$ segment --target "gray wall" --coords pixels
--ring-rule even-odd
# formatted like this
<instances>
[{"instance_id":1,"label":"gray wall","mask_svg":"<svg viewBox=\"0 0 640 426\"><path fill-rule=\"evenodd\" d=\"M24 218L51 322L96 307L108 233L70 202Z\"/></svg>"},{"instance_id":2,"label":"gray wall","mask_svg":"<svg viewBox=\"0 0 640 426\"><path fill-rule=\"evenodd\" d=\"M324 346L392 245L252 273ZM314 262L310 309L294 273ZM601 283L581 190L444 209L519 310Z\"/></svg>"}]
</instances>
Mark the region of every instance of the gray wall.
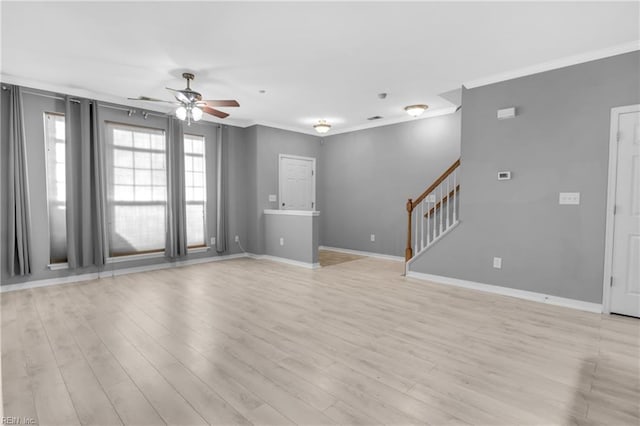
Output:
<instances>
[{"instance_id":1,"label":"gray wall","mask_svg":"<svg viewBox=\"0 0 640 426\"><path fill-rule=\"evenodd\" d=\"M24 94L24 111L27 146L28 173L31 208L31 219L32 275L24 277L9 277L7 267L7 211L3 210L1 216L0 232L3 242L0 246L0 255L2 259L1 281L3 285L35 280L61 277L99 271L94 267L52 271L48 270L49 257L48 228L45 165L45 153L43 119L44 112L57 112L64 113L64 101L30 94ZM240 248L233 241L233 235L240 235L243 239L247 239L247 202L249 195L246 189L248 182L246 177L247 145L245 129L223 126L224 154L228 188L226 200L228 233L229 239L227 254L240 252ZM209 236L215 236L216 204L216 125L202 122L185 128L185 132L206 136L207 174L207 223ZM166 130L167 120L163 117L149 116L145 121L139 113L129 117L126 112L103 107L100 111L100 121L111 121L157 128ZM1 91L2 142L0 146L0 167L3 173L1 181L0 196L2 208L7 209L7 184L7 129L8 111L6 107L8 100L8 92ZM104 271L169 262L163 258L157 258L105 265ZM187 258L216 256L215 248L206 253L192 253Z\"/></svg>"},{"instance_id":2,"label":"gray wall","mask_svg":"<svg viewBox=\"0 0 640 426\"><path fill-rule=\"evenodd\" d=\"M399 256L405 255L407 216L405 205L408 198L416 198L460 156L460 112L449 115L424 119L332 136L324 138L318 175L323 189L319 194L321 217L320 241L322 245ZM375 242L370 241L370 234L375 234Z\"/></svg>"},{"instance_id":3,"label":"gray wall","mask_svg":"<svg viewBox=\"0 0 640 426\"><path fill-rule=\"evenodd\" d=\"M598 303L602 297L606 197L610 119L610 108L640 103L640 52L635 52L464 91L463 95L461 189L460 225L412 264L411 270ZM558 206L558 193L562 192L581 192L581 206ZM496 120L496 109L516 106L519 114L513 119L501 121ZM513 180L497 182L495 173L500 170L512 170ZM493 269L493 256L503 257L502 269Z\"/></svg>"},{"instance_id":4,"label":"gray wall","mask_svg":"<svg viewBox=\"0 0 640 426\"><path fill-rule=\"evenodd\" d=\"M318 246L319 216L300 216L272 214L264 214L265 230L265 238L264 242L265 250L265 254L312 264L318 263ZM284 238L284 245L280 246L280 238Z\"/></svg>"},{"instance_id":5,"label":"gray wall","mask_svg":"<svg viewBox=\"0 0 640 426\"><path fill-rule=\"evenodd\" d=\"M322 163L320 145L320 138L315 136L263 126L253 126L248 129L249 135L248 163L254 166L248 173L252 181L248 183L250 193L248 226L249 230L249 240L247 244L247 251L256 254L265 254L264 237L264 217L263 210L268 209L278 209L278 202L269 202L267 197L271 194L278 194L278 154L288 154L316 158L316 168ZM316 195L322 192L320 171L316 177ZM321 204L317 203L316 210L322 210Z\"/></svg>"}]
</instances>

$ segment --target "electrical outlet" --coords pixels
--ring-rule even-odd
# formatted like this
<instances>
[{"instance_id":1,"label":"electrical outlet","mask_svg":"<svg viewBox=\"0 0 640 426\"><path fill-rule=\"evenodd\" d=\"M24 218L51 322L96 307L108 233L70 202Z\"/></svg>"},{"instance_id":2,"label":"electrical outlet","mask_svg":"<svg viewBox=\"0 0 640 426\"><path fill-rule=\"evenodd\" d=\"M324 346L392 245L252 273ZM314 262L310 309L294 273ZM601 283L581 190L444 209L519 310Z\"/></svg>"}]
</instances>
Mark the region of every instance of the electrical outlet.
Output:
<instances>
[{"instance_id":1,"label":"electrical outlet","mask_svg":"<svg viewBox=\"0 0 640 426\"><path fill-rule=\"evenodd\" d=\"M279 242L280 246L284 246L284 238L282 237L280 237Z\"/></svg>"},{"instance_id":2,"label":"electrical outlet","mask_svg":"<svg viewBox=\"0 0 640 426\"><path fill-rule=\"evenodd\" d=\"M212 246L216 244L216 237L211 237L210 239L210 243Z\"/></svg>"},{"instance_id":3,"label":"electrical outlet","mask_svg":"<svg viewBox=\"0 0 640 426\"><path fill-rule=\"evenodd\" d=\"M502 265L502 258L498 257L494 257L493 260L493 267L497 269L501 269Z\"/></svg>"},{"instance_id":4,"label":"electrical outlet","mask_svg":"<svg viewBox=\"0 0 640 426\"><path fill-rule=\"evenodd\" d=\"M238 243L239 241L239 237L237 234L235 237L235 242Z\"/></svg>"},{"instance_id":5,"label":"electrical outlet","mask_svg":"<svg viewBox=\"0 0 640 426\"><path fill-rule=\"evenodd\" d=\"M371 242L375 242L375 234L371 234L370 236L370 240Z\"/></svg>"},{"instance_id":6,"label":"electrical outlet","mask_svg":"<svg viewBox=\"0 0 640 426\"><path fill-rule=\"evenodd\" d=\"M268 199L269 202L276 202L277 200L277 196L274 194L269 194Z\"/></svg>"}]
</instances>

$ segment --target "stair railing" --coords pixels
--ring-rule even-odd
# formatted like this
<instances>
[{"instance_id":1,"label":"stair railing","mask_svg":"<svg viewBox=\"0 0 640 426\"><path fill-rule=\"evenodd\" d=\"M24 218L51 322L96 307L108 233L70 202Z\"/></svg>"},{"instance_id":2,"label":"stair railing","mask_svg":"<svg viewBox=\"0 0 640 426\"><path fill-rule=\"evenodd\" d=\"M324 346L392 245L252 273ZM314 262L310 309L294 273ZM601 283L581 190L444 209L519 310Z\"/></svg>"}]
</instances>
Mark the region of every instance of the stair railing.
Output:
<instances>
[{"instance_id":1,"label":"stair railing","mask_svg":"<svg viewBox=\"0 0 640 426\"><path fill-rule=\"evenodd\" d=\"M460 159L458 159L415 200L409 199L406 204L406 209L408 213L407 242L405 253L405 261L409 261L414 256L432 245L454 226L458 223L459 211L459 204L458 199L460 188L457 171L460 165Z\"/></svg>"}]
</instances>

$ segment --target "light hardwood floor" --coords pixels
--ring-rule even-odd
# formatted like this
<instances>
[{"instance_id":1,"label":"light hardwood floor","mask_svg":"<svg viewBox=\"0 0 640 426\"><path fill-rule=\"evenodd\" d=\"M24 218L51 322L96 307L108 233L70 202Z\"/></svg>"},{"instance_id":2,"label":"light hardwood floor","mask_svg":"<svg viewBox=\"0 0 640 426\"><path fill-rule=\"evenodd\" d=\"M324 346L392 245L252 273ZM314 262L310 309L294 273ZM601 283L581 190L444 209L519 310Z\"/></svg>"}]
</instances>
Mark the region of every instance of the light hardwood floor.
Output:
<instances>
[{"instance_id":1,"label":"light hardwood floor","mask_svg":"<svg viewBox=\"0 0 640 426\"><path fill-rule=\"evenodd\" d=\"M364 258L314 271L266 261L241 259L117 277L78 284L42 288L2 294L2 373L4 415L32 418L41 424L266 424L275 425L302 424L579 424L638 425L640 393L639 362L640 321L629 318L605 316L402 278L402 263Z\"/></svg>"}]
</instances>

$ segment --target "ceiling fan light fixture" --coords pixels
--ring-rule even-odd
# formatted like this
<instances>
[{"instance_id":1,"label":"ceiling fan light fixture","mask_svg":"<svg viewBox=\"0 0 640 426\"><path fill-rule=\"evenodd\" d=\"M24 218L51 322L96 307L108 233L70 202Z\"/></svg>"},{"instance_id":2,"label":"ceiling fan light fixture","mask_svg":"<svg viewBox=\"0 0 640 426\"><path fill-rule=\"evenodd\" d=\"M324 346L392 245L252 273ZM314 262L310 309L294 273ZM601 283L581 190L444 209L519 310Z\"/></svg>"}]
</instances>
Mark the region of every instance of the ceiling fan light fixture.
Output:
<instances>
[{"instance_id":1,"label":"ceiling fan light fixture","mask_svg":"<svg viewBox=\"0 0 640 426\"><path fill-rule=\"evenodd\" d=\"M314 129L319 133L322 134L326 133L331 129L331 125L329 124L324 120L320 120L317 124L313 125Z\"/></svg>"},{"instance_id":2,"label":"ceiling fan light fixture","mask_svg":"<svg viewBox=\"0 0 640 426\"><path fill-rule=\"evenodd\" d=\"M195 122L199 121L202 117L203 115L203 111L199 108L196 106L194 106L191 110L192 118L194 122Z\"/></svg>"},{"instance_id":3,"label":"ceiling fan light fixture","mask_svg":"<svg viewBox=\"0 0 640 426\"><path fill-rule=\"evenodd\" d=\"M422 104L417 104L415 105L411 105L404 108L404 109L409 115L413 117L417 117L421 115L428 107L428 105Z\"/></svg>"},{"instance_id":4,"label":"ceiling fan light fixture","mask_svg":"<svg viewBox=\"0 0 640 426\"><path fill-rule=\"evenodd\" d=\"M175 112L177 118L181 120L185 120L187 116L187 111L185 107L183 106L181 106L177 108Z\"/></svg>"}]
</instances>

